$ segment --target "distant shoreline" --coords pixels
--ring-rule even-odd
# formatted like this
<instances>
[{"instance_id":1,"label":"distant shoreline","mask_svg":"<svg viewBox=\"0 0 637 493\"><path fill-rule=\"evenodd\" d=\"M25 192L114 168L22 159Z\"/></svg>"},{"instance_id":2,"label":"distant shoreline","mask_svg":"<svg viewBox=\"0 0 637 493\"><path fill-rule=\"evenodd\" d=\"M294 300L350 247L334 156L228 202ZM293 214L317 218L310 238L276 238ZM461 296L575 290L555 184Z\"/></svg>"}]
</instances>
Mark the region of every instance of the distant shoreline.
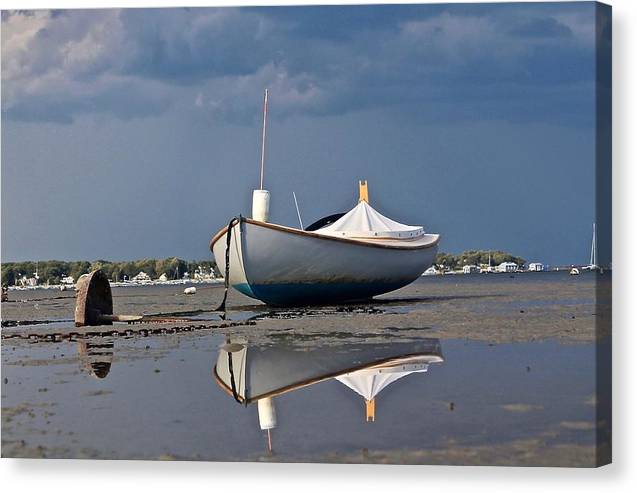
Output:
<instances>
[{"instance_id":1,"label":"distant shoreline","mask_svg":"<svg viewBox=\"0 0 637 493\"><path fill-rule=\"evenodd\" d=\"M2 263L2 285L15 289L30 289L52 287L61 289L63 285L71 289L79 277L100 268L109 279L113 287L123 286L198 283L196 282L218 283L222 277L214 260L186 260L176 257L170 257L165 259L149 258L126 261L112 261L100 259L92 261L83 260L73 261L47 260L36 260ZM527 259L499 250L468 250L458 254L439 252L433 266L426 271L426 275L473 274L487 271L496 273L500 267L508 263L511 270L504 270L500 273L511 273L533 271L557 271L568 270L574 267L580 269L587 268L586 264L550 265L535 261L527 264Z\"/></svg>"},{"instance_id":2,"label":"distant shoreline","mask_svg":"<svg viewBox=\"0 0 637 493\"><path fill-rule=\"evenodd\" d=\"M73 286L80 276L100 268L114 285L122 284L175 283L182 283L186 281L212 281L220 275L214 260L189 261L175 257L170 257L163 259L148 258L129 261L111 261L100 259L92 261L61 261L57 260L10 262L2 263L2 285L30 288L43 285L62 285Z\"/></svg>"}]
</instances>

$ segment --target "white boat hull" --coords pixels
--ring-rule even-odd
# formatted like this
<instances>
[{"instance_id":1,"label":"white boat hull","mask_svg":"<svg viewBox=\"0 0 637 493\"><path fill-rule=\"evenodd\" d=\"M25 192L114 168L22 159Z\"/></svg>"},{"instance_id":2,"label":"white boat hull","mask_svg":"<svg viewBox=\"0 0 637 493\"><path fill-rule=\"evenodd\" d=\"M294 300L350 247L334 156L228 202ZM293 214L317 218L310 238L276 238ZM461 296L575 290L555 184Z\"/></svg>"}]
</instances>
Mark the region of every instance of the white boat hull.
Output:
<instances>
[{"instance_id":1,"label":"white boat hull","mask_svg":"<svg viewBox=\"0 0 637 493\"><path fill-rule=\"evenodd\" d=\"M229 284L242 293L269 304L283 306L349 301L365 299L400 288L414 281L434 262L438 247L438 235L429 235L417 241L364 241L331 237L320 234L246 219L233 226L230 251ZM220 271L225 273L227 228L223 228L211 241L211 248Z\"/></svg>"}]
</instances>

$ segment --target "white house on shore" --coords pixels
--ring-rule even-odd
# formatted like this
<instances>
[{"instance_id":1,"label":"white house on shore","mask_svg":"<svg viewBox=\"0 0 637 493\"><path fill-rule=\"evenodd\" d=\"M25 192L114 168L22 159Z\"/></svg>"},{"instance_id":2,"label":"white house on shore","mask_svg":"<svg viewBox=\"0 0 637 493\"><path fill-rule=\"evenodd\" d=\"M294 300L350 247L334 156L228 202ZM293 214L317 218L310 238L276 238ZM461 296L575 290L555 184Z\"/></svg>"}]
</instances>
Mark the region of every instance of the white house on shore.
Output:
<instances>
[{"instance_id":1,"label":"white house on shore","mask_svg":"<svg viewBox=\"0 0 637 493\"><path fill-rule=\"evenodd\" d=\"M534 263L530 263L528 269L530 271L537 272L541 272L545 270L545 266L541 263L537 262L532 262Z\"/></svg>"},{"instance_id":2,"label":"white house on shore","mask_svg":"<svg viewBox=\"0 0 637 493\"><path fill-rule=\"evenodd\" d=\"M38 278L34 277L29 278L28 279L26 275L23 275L22 277L17 280L16 284L21 286L22 287L34 287L38 285Z\"/></svg>"},{"instance_id":3,"label":"white house on shore","mask_svg":"<svg viewBox=\"0 0 637 493\"><path fill-rule=\"evenodd\" d=\"M512 262L503 262L498 265L497 270L499 272L507 273L516 272L518 269L518 265Z\"/></svg>"},{"instance_id":4,"label":"white house on shore","mask_svg":"<svg viewBox=\"0 0 637 493\"><path fill-rule=\"evenodd\" d=\"M214 280L215 278L214 270L211 266L207 271L201 266L200 266L195 270L194 275L194 279L196 280L203 281Z\"/></svg>"},{"instance_id":5,"label":"white house on shore","mask_svg":"<svg viewBox=\"0 0 637 493\"><path fill-rule=\"evenodd\" d=\"M467 265L463 266L463 273L466 274L471 274L480 273L481 271L480 267L479 267L475 265Z\"/></svg>"},{"instance_id":6,"label":"white house on shore","mask_svg":"<svg viewBox=\"0 0 637 493\"><path fill-rule=\"evenodd\" d=\"M73 276L67 275L69 276L63 276L60 281L61 284L64 285L71 286L75 285L75 280Z\"/></svg>"},{"instance_id":7,"label":"white house on shore","mask_svg":"<svg viewBox=\"0 0 637 493\"><path fill-rule=\"evenodd\" d=\"M131 279L133 282L137 282L141 283L150 282L151 280L150 276L141 270L138 274Z\"/></svg>"}]
</instances>

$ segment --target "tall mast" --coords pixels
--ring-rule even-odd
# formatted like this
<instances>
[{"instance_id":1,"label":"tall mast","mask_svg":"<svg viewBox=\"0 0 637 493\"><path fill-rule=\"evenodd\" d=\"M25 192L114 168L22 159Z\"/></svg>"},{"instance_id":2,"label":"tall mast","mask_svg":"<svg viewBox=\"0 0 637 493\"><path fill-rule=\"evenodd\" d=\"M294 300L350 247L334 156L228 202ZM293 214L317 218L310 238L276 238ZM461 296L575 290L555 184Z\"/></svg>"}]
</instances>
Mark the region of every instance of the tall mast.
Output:
<instances>
[{"instance_id":1,"label":"tall mast","mask_svg":"<svg viewBox=\"0 0 637 493\"><path fill-rule=\"evenodd\" d=\"M593 226L593 235L592 239L591 250L590 265L592 266L596 266L597 264L596 240L596 224L594 221Z\"/></svg>"},{"instance_id":2,"label":"tall mast","mask_svg":"<svg viewBox=\"0 0 637 493\"><path fill-rule=\"evenodd\" d=\"M260 189L263 190L264 172L265 151L266 141L266 129L267 117L268 95L268 90L266 87L264 98L263 120L262 137L261 159L260 176Z\"/></svg>"}]
</instances>

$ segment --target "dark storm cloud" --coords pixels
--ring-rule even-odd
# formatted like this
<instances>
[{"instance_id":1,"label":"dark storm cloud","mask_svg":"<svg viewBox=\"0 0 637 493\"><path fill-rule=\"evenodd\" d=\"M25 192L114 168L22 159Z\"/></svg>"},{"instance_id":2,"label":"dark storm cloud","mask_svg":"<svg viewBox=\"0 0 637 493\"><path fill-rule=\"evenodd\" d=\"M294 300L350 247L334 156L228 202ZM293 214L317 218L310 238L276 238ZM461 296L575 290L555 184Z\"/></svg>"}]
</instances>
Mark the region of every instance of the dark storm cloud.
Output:
<instances>
[{"instance_id":1,"label":"dark storm cloud","mask_svg":"<svg viewBox=\"0 0 637 493\"><path fill-rule=\"evenodd\" d=\"M565 38L573 36L571 30L566 26L553 18L537 18L523 21L508 31L511 35L523 37L536 38Z\"/></svg>"},{"instance_id":2,"label":"dark storm cloud","mask_svg":"<svg viewBox=\"0 0 637 493\"><path fill-rule=\"evenodd\" d=\"M610 117L610 105L599 105L610 92L610 20L592 3L501 4L281 8L97 10L2 12L2 260L36 258L135 258L149 256L207 258L209 237L234 214L249 213L251 190L258 182L262 90L269 86L272 95L265 184L272 192L272 221L295 225L297 218L291 192L296 190L303 217L309 220L348 209L356 198L356 180L369 178L375 207L388 216L442 234L444 250L456 252L471 248L498 248L551 264L587 261L595 201L595 151L600 164L610 148L610 128L596 127L596 123ZM601 233L611 225L598 214L601 256Z\"/></svg>"},{"instance_id":3,"label":"dark storm cloud","mask_svg":"<svg viewBox=\"0 0 637 493\"><path fill-rule=\"evenodd\" d=\"M263 39L271 28L262 16L241 12L235 9L212 9L126 10L120 13L121 24L132 50L127 55L121 72L156 79L164 79L177 83L196 83L202 79L226 76L240 76L255 72L268 58L263 46L269 43Z\"/></svg>"},{"instance_id":4,"label":"dark storm cloud","mask_svg":"<svg viewBox=\"0 0 637 493\"><path fill-rule=\"evenodd\" d=\"M460 118L489 99L491 117L516 120L534 117L542 107L546 118L560 97L567 106L576 108L577 89L594 80L591 34L595 31L591 15L581 15L590 7L579 4L541 4L536 7L439 5L256 8L91 10L21 13L3 16L2 98L5 117L20 120L72 121L80 113L106 113L121 118L152 115L178 104L226 122L251 122L259 112L258 94L268 85L278 102L276 117L291 115L334 115L380 107L445 107L445 119ZM581 115L559 113L563 121L577 122ZM520 115L519 108L530 104L534 110ZM451 101L463 101L465 106L450 107ZM426 120L432 112L423 111L419 117Z\"/></svg>"}]
</instances>

